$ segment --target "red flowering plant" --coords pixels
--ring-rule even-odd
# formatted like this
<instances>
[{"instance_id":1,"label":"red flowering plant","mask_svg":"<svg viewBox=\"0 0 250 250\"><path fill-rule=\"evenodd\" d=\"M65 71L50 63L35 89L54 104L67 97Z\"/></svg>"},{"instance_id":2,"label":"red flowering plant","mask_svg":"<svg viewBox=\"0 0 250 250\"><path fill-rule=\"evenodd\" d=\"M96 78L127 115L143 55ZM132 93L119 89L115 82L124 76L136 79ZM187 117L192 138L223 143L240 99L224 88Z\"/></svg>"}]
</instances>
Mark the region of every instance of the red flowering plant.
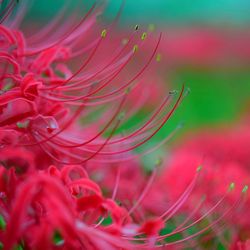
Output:
<instances>
[{"instance_id":1,"label":"red flowering plant","mask_svg":"<svg viewBox=\"0 0 250 250\"><path fill-rule=\"evenodd\" d=\"M202 162L205 174L201 176L199 185L195 188L190 196L190 202L186 202L183 212L187 214L192 214L195 209L201 211L205 209L209 210L214 207L214 203L221 203L221 196L227 192L229 193L223 197L223 205L233 206L238 195L237 188L248 184L250 180L249 167L250 162L249 158L250 152L250 139L249 122L246 122L234 128L212 131L201 132L197 134L193 134L172 152L165 166L162 170L160 177L154 189L161 187L167 183L168 185L158 199L163 201L166 194L170 203L175 201L181 194L185 190L186 186L190 181L195 170L194 166ZM225 218L228 226L228 233L225 233L218 224L212 229L207 237L214 238L213 245L204 243L204 246L209 246L215 249L218 241L228 249L248 249L250 228L249 219L249 196L245 196L244 201L244 205L237 208L238 212L232 217ZM228 191L225 190L225 184L232 182ZM215 213L223 214L224 210L217 209ZM244 186L243 192L247 191L248 186ZM210 220L213 218L211 214L208 218ZM217 241L214 237L218 237Z\"/></svg>"},{"instance_id":2,"label":"red flowering plant","mask_svg":"<svg viewBox=\"0 0 250 250\"><path fill-rule=\"evenodd\" d=\"M148 81L155 82L154 65L159 58L157 51L163 34L159 35L151 52L146 59L143 49L151 32L141 32L137 25L126 40L116 37L117 18L108 28L104 29L96 21L104 6L95 4L79 20L75 17L63 18L67 8L63 8L51 22L31 35L27 35L27 27L22 27L22 20L28 6L23 2L12 0L2 7L0 17L0 171L0 237L1 247L8 249L18 248L25 249L128 249L181 248L182 243L194 244L196 238L219 223L242 203L243 195L236 195L234 204L229 206L224 213L193 233L191 229L202 222L222 204L228 193L222 194L221 201L214 204L209 212L199 213L192 222L190 216L173 229L168 227L183 208L199 179L200 168L196 171L183 192L172 204L166 203L161 210L158 204L144 205L151 200L147 197L157 175L155 169L148 178L140 166L135 149L148 142L164 125L170 118L185 96L184 85L178 95L172 90L145 121L136 128L128 131L120 131L121 124L143 107L150 92L144 94ZM160 195L163 202L162 192L155 191L151 202ZM17 4L18 9L13 12ZM157 92L157 99L161 95Z\"/></svg>"}]
</instances>

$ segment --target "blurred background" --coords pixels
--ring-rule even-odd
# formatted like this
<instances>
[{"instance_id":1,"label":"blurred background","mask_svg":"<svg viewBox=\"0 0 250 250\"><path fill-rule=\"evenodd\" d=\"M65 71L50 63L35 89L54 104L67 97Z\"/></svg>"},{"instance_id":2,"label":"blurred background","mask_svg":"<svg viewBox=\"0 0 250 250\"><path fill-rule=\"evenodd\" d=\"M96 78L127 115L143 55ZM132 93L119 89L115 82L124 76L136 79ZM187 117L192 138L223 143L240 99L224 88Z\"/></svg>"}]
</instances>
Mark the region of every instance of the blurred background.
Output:
<instances>
[{"instance_id":1,"label":"blurred background","mask_svg":"<svg viewBox=\"0 0 250 250\"><path fill-rule=\"evenodd\" d=\"M189 96L178 110L166 129L171 129L180 121L185 123L181 133L191 129L209 126L218 126L233 123L249 112L250 88L250 0L220 0L198 1L188 0L184 1L168 0L126 0L119 25L125 28L130 27L136 24L143 25L154 24L159 30L163 30L165 38L163 46L169 63L166 67L166 78L174 87L179 88L183 82L189 87L191 91ZM60 7L68 1L59 0L44 0L35 3L30 13L37 18L45 19L55 14ZM121 4L121 0L108 0L105 18L109 20L115 16ZM91 5L94 1L84 1L86 5Z\"/></svg>"}]
</instances>

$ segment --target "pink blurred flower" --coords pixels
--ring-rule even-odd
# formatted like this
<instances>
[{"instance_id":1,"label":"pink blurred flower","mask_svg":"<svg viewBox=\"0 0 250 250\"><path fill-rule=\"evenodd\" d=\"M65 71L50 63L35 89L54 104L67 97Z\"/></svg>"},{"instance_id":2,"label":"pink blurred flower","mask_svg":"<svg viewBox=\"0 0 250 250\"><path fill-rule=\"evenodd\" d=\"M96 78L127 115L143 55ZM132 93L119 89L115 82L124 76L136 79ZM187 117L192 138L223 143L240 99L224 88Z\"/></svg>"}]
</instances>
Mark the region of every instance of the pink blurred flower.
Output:
<instances>
[{"instance_id":1,"label":"pink blurred flower","mask_svg":"<svg viewBox=\"0 0 250 250\"><path fill-rule=\"evenodd\" d=\"M192 135L175 150L172 153L167 165L163 170L158 181L157 186L166 187L163 192L166 192L169 202L175 201L183 192L188 184L192 179L198 165L203 164L203 173L198 184L192 193L190 201L185 204L187 213L195 209L200 200L202 204L206 199L206 205L204 209L209 211L221 198L220 197L224 196L223 206L232 206L237 198L241 189L250 182L249 162L250 148L250 132L247 125L243 125L233 129L227 129L216 132L201 132L200 134ZM248 218L250 217L249 210L250 203L249 196L244 197L244 205L237 209L240 210L232 217L228 217L225 222L231 224L231 230L238 234L238 240L244 240L249 237L249 233L250 226ZM216 213L223 213L224 207L221 212L218 208ZM227 185L229 188L227 191Z\"/></svg>"},{"instance_id":2,"label":"pink blurred flower","mask_svg":"<svg viewBox=\"0 0 250 250\"><path fill-rule=\"evenodd\" d=\"M186 65L192 65L200 67L207 67L211 68L222 67L229 67L232 65L247 65L249 61L250 50L248 45L250 40L250 36L247 29L238 30L236 29L228 29L211 27L193 28L188 27L182 28L174 27L174 29L169 28L165 30L166 36L164 43L161 44L160 48L160 52L162 56L162 61L165 63L175 67Z\"/></svg>"}]
</instances>

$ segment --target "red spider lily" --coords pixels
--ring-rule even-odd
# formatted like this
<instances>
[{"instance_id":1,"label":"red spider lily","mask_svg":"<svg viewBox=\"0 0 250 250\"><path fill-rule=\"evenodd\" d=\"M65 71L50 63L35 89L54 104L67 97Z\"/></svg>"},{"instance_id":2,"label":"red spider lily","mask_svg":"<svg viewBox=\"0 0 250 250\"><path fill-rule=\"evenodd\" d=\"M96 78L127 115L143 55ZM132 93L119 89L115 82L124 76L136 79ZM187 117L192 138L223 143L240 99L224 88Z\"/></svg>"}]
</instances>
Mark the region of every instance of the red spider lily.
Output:
<instances>
[{"instance_id":1,"label":"red spider lily","mask_svg":"<svg viewBox=\"0 0 250 250\"><path fill-rule=\"evenodd\" d=\"M20 245L25 249L96 249L115 249L135 249L154 248L158 246L175 246L187 241L192 241L195 237L208 230L223 219L231 214L242 198L236 200L234 204L226 209L222 215L192 235L176 241L165 241L170 237L183 232L197 225L214 212L222 205L227 194L223 197L208 212L193 220L191 216L187 218L169 233L158 234L168 223L179 214L181 207L186 202L198 180L199 171L187 188L175 203L159 216L146 219L138 216L137 211L142 201L146 196L151 182L154 178L151 178L136 203L129 207L119 205L112 198L106 198L97 184L89 179L87 172L80 166L65 166L60 170L54 166L50 166L47 170L42 170L34 172L29 171L17 173L16 165L21 160L17 158L17 162L12 161L8 171L5 166L0 166L0 188L1 198L0 202L1 212L1 229L0 240L6 249L11 249L16 245ZM108 217L111 221L108 225L103 224ZM54 239L57 235L59 240ZM133 244L136 242L141 244Z\"/></svg>"},{"instance_id":2,"label":"red spider lily","mask_svg":"<svg viewBox=\"0 0 250 250\"><path fill-rule=\"evenodd\" d=\"M197 200L204 194L206 194L206 206L210 207L217 200L225 193L225 184L233 182L236 187L248 184L250 180L249 167L249 156L250 150L249 130L247 126L239 126L238 128L224 131L202 133L192 137L177 148L175 152L172 152L170 161L168 163L169 167L164 168L163 172L159 181L158 186L168 185L166 191L170 201L174 201L183 191L192 178L192 174L195 170L194 166L202 162L204 166L204 175L201 179L201 183L197 185L197 188L193 191L191 201L186 203L186 211L193 210ZM249 198L247 195L244 205L236 216L229 219L227 223L231 224L238 235L238 239L236 242L241 240L245 241L249 236L250 225L248 220L249 214L248 208L249 206ZM232 204L238 195L237 193L233 192L225 199L224 204ZM230 243L223 240L226 246ZM162 195L157 199L162 199ZM244 217L241 216L243 212Z\"/></svg>"},{"instance_id":3,"label":"red spider lily","mask_svg":"<svg viewBox=\"0 0 250 250\"><path fill-rule=\"evenodd\" d=\"M95 26L96 17L103 8L94 4L81 19L75 22L75 18L63 19L63 10L51 22L36 33L30 36L20 26L26 6L20 7L20 12L10 14L17 3L13 0L1 11L0 26L0 148L0 241L7 250L17 246L27 249L146 249L171 247L178 249L181 243L189 242L193 244L195 238L219 224L229 217L242 202L244 195L234 195L232 204L226 207L220 215L216 217L216 211L231 194L233 188L221 194L219 201L215 202L207 212L188 217L169 232L164 232L165 227L176 219L185 205L198 182L200 171L196 171L174 203L169 203L157 214L151 206L145 206L151 189L154 193L155 169L149 177L143 175L136 158L139 156L132 151L151 139L171 117L185 96L184 85L178 96L172 91L164 98L158 108L150 114L149 118L132 131L118 134L122 122L127 117L123 110L128 109L129 116L141 109L147 97L144 93L138 94L131 98L130 94L135 89L143 89L148 80L156 80L150 69L156 62L157 53L162 34L156 39L153 49L145 60L143 49L150 33L140 32L136 26L125 43L109 37L109 33L114 33L117 19L106 29ZM100 185L88 177L95 172L106 177L99 180ZM197 225L201 226L192 234L183 234ZM215 214L211 222L201 225L211 214ZM126 191L137 182L140 187ZM184 235L181 239L171 238L180 234Z\"/></svg>"},{"instance_id":4,"label":"red spider lily","mask_svg":"<svg viewBox=\"0 0 250 250\"><path fill-rule=\"evenodd\" d=\"M93 6L81 20L63 33L59 33L53 40L45 42L42 36L51 34L50 25L31 37L26 37L19 31L2 25L0 31L2 35L1 64L2 93L0 97L1 116L0 123L1 127L5 133L16 133L17 139L9 142L14 145L29 147L38 146L59 164L85 164L90 160L102 162L116 161L121 157L127 159L124 155L145 143L158 132L171 116L183 98L184 88L171 108L169 105L174 95L170 93L152 115L150 119L133 132L116 138L113 137L121 123L126 102L129 97L128 92L137 88L149 80L149 66L154 63L161 36L156 41L152 52L147 59L144 65L137 70L131 70L129 75L127 69L136 63L136 56L140 54L140 50L146 42L146 33L139 34L137 27L131 34L126 44L112 42L117 48L110 56L110 40L107 35L114 29L112 24L109 29L96 33L94 41L86 44L85 37L94 35L90 29L95 22L96 13ZM84 121L88 121L88 115L99 111L103 112L102 116L98 121L98 126L103 128L98 132L96 122L78 128L77 136L75 125L79 118L85 116ZM134 102L132 111L137 112L145 101L146 94ZM103 134L107 133L111 134L103 140ZM9 143L2 141L3 146ZM111 110L109 104L115 107ZM77 65L80 59L82 64ZM81 48L79 52L79 44L81 44ZM105 56L107 51L109 55ZM98 65L94 62L98 61Z\"/></svg>"}]
</instances>

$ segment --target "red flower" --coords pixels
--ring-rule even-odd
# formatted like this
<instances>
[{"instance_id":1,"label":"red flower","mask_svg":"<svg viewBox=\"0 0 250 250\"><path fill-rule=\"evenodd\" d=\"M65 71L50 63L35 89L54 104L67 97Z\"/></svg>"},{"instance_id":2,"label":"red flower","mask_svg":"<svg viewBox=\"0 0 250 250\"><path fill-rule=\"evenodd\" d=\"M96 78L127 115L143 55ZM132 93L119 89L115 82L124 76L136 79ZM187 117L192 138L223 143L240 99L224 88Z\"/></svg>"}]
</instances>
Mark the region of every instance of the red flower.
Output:
<instances>
[{"instance_id":1,"label":"red flower","mask_svg":"<svg viewBox=\"0 0 250 250\"><path fill-rule=\"evenodd\" d=\"M17 131L17 140L8 143L19 146L31 147L38 146L56 162L62 164L85 164L90 160L94 161L111 162L120 161L121 157L127 160L127 153L142 145L155 135L171 116L182 100L184 88L177 99L173 98L173 93L169 94L153 114L151 118L132 133L126 133L118 138L114 136L124 118L124 109L133 110L127 114L131 115L141 109L152 91L150 86L156 83L148 66L156 64L155 59L162 35L155 40L153 50L146 59L141 59L140 67L134 67L141 55L144 45L151 33L140 33L137 28L130 34L127 42L122 44L121 40L108 38L114 28L113 26L100 32L99 27L91 28L95 23L96 14L93 6L81 20L74 26L64 32L60 32L51 39L46 39L47 35L53 33L49 25L31 37L27 37L19 30L12 29L12 25L1 25L0 33L2 37L0 50L1 68L1 81L0 109L2 114L0 120L1 127L7 131ZM99 109L103 112L97 123L88 123L88 115ZM84 121L84 127L76 129L76 124L79 120ZM7 23L11 22L15 23L15 18L11 17ZM86 37L96 37L90 43ZM102 138L106 132L110 134L107 139ZM146 93L147 81L151 91ZM170 111L165 111L173 101ZM146 91L141 95L140 86ZM130 99L133 105L127 104ZM2 142L3 147L7 142ZM159 92L155 95L159 98ZM113 50L113 46L118 48Z\"/></svg>"},{"instance_id":2,"label":"red flower","mask_svg":"<svg viewBox=\"0 0 250 250\"><path fill-rule=\"evenodd\" d=\"M203 208L208 211L216 202L220 201L220 197L225 196L223 204L225 206L232 206L239 195L239 189L243 189L243 193L245 190L244 185L248 185L250 181L250 173L248 168L249 164L250 144L249 136L250 134L247 126L240 126L234 129L224 131L201 133L197 135L192 135L190 139L185 142L172 152L171 156L166 168L164 168L158 183L156 187L167 187L163 191L170 201L174 202L183 192L188 184L192 179L197 165L202 164L204 173L201 177L200 181L192 193L190 201L186 203L186 211L189 213L195 209L199 200L203 205L205 198L207 208ZM245 195L244 202L244 206L238 209L240 211L232 217L225 218L225 222L229 223L238 234L240 240L245 240L245 237L249 238L249 234L250 226L248 218L250 216L248 208L250 204L249 197ZM217 208L217 213L223 214L224 208L223 206L221 211ZM229 184L229 190L225 189Z\"/></svg>"},{"instance_id":3,"label":"red flower","mask_svg":"<svg viewBox=\"0 0 250 250\"><path fill-rule=\"evenodd\" d=\"M127 43L121 43L121 37L113 39L109 35L115 32L116 20L108 28L101 31L100 26L94 26L100 8L93 5L83 18L73 26L74 18L63 21L60 13L53 21L31 36L25 35L25 29L20 29L20 20L24 15L25 5L18 13L9 15L18 1L11 0L1 12L0 25L0 212L0 242L6 250L20 246L25 249L147 249L167 246L173 247L187 241L192 243L195 237L209 230L234 210L243 199L237 194L237 202L225 211L223 215L200 227L199 231L179 239L171 240L171 237L185 232L207 220L207 214L196 213L192 221L192 216L187 218L168 232L164 232L166 226L178 218L199 179L199 171L193 174L182 194L173 202L164 205L164 209L158 209L158 204L145 205L149 201L148 196L152 192L162 197L162 192L156 192L154 184L157 174L155 169L149 177L142 171L134 150L147 142L159 131L170 118L181 102L185 94L184 85L176 98L175 91L169 92L156 110L151 113L148 119L133 130L118 133L123 120L142 108L151 90L144 96L145 84L156 79L149 69L158 59L157 52L162 35L158 36L150 53L146 59L143 48L152 34L138 31L137 25L128 37ZM213 207L210 214L225 200L224 196ZM138 92L129 97L136 87ZM155 99L162 95L156 92ZM56 27L61 21L62 27ZM128 115L124 113L128 109Z\"/></svg>"}]
</instances>

